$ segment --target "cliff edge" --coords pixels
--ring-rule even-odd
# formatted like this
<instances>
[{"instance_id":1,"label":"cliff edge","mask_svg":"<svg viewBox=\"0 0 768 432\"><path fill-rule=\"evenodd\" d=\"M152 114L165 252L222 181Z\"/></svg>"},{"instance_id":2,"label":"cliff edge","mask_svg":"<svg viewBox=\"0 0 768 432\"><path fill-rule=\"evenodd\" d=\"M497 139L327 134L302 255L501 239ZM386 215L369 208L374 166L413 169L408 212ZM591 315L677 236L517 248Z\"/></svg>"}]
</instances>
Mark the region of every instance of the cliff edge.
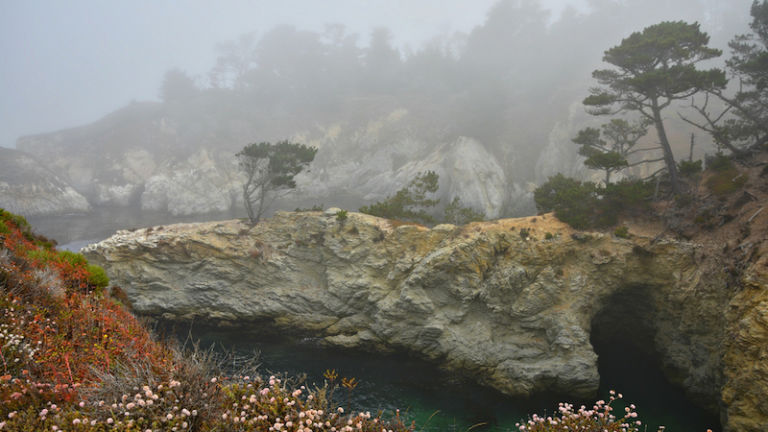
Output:
<instances>
[{"instance_id":1,"label":"cliff edge","mask_svg":"<svg viewBox=\"0 0 768 432\"><path fill-rule=\"evenodd\" d=\"M720 409L724 424L734 425L734 430L760 430L768 421L753 398L767 394L768 382L758 374L745 381L742 369L749 363L764 371L763 345L752 344L766 334L765 327L765 263L750 265L752 285L734 284L732 274L722 269L719 256L698 242L657 238L630 227L628 239L609 234L576 232L550 215L476 223L465 226L441 225L431 228L402 224L354 212L341 222L332 209L323 212L277 213L275 217L253 227L240 220L173 225L122 232L83 251L90 260L105 267L113 282L124 288L138 313L170 320L203 320L241 327L266 326L314 335L330 345L383 351L406 350L454 370L459 370L509 395L528 395L541 392L567 393L572 397L593 397L598 387L597 357L590 339L596 332L633 339L658 360L668 377L684 388L692 398L713 410Z\"/></svg>"}]
</instances>

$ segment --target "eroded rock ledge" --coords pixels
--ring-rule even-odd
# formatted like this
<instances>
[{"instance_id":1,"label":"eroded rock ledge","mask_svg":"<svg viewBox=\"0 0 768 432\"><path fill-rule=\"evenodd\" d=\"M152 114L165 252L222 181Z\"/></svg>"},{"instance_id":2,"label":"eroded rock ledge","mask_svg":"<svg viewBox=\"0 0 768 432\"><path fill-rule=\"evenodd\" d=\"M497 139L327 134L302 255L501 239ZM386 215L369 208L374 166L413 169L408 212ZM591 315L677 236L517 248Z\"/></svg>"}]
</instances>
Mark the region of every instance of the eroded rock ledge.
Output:
<instances>
[{"instance_id":1,"label":"eroded rock ledge","mask_svg":"<svg viewBox=\"0 0 768 432\"><path fill-rule=\"evenodd\" d=\"M617 298L642 303L646 314L639 322L612 329L631 339L641 330L666 373L704 405L717 410L723 379L725 312L731 295L724 275L703 264L708 253L695 243L666 240L656 242L635 232L629 240L599 233L575 233L550 215L471 224L466 226L440 225L430 229L412 225L394 226L386 220L353 212L341 223L333 211L284 213L253 227L241 221L182 224L122 232L83 251L89 259L105 267L113 282L126 291L138 313L174 320L204 319L244 325L267 321L279 327L315 334L331 345L378 350L407 350L452 369L460 370L512 396L547 391L592 398L598 387L597 356L589 340L595 318Z\"/></svg>"}]
</instances>

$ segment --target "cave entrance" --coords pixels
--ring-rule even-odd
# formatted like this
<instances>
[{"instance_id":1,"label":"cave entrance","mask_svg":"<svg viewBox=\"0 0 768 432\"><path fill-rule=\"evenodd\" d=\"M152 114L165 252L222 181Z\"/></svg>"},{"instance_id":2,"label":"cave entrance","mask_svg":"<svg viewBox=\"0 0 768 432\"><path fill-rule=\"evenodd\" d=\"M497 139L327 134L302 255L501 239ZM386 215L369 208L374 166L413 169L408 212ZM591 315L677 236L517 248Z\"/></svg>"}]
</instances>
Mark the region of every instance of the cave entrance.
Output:
<instances>
[{"instance_id":1,"label":"cave entrance","mask_svg":"<svg viewBox=\"0 0 768 432\"><path fill-rule=\"evenodd\" d=\"M671 383L665 376L661 367L661 356L656 348L655 337L657 330L655 318L657 314L652 293L653 286L625 286L610 296L592 320L590 341L598 357L598 369L600 376L599 398L607 398L610 390L623 393L625 403L635 403L640 418L649 430L655 430L662 425L668 430L682 431L711 429L717 431L721 430L718 416L696 405L687 398L683 389ZM623 413L623 404L616 412Z\"/></svg>"}]
</instances>

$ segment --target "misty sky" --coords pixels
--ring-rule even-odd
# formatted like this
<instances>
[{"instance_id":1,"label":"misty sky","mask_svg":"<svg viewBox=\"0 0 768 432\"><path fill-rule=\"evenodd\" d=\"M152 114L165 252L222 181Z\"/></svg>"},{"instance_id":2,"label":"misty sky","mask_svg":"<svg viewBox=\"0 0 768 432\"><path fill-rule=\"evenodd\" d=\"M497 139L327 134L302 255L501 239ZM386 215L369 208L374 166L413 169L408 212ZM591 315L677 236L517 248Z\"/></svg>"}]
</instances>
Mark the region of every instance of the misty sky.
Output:
<instances>
[{"instance_id":1,"label":"misty sky","mask_svg":"<svg viewBox=\"0 0 768 432\"><path fill-rule=\"evenodd\" d=\"M358 0L204 1L141 0L121 1L79 0L59 1L37 0L4 0L0 5L0 146L13 147L17 136L48 131L89 123L133 100L155 100L164 71L176 66L203 80L216 59L216 44L253 31L262 33L279 24L287 23L303 29L322 30L326 23L342 23L364 43L371 29L380 26L391 28L396 46L414 48L438 35L460 31L467 32L484 21L487 12L496 0ZM542 5L556 14L569 5L585 10L586 0L541 0Z\"/></svg>"}]
</instances>

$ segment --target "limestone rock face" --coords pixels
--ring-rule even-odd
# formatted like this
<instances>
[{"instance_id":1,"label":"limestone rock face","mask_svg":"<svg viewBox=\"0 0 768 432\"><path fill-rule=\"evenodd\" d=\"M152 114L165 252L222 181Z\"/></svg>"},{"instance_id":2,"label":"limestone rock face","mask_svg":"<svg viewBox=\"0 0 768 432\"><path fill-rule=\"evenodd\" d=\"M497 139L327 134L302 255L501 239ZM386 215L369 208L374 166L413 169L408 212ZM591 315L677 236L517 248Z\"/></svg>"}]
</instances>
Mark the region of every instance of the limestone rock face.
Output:
<instances>
[{"instance_id":1,"label":"limestone rock face","mask_svg":"<svg viewBox=\"0 0 768 432\"><path fill-rule=\"evenodd\" d=\"M0 207L14 213L30 216L84 212L90 210L90 206L86 199L65 182L45 167L40 162L29 155L19 151L0 147Z\"/></svg>"},{"instance_id":2,"label":"limestone rock face","mask_svg":"<svg viewBox=\"0 0 768 432\"><path fill-rule=\"evenodd\" d=\"M464 206L469 206L491 218L498 217L512 197L531 204L531 195L508 191L508 179L496 158L479 140L439 133L420 135L416 117L403 107L383 112L366 121L319 124L307 130L291 128L278 132L266 133L263 125L241 124L227 117L189 118L182 108L153 103L136 103L123 108L89 125L56 132L20 138L16 146L36 157L50 162L50 170L65 179L94 206L139 206L144 209L167 211L176 216L225 211L241 205L241 186L244 179L239 170L235 154L250 142L289 139L318 147L320 151L309 169L297 176L298 189L290 197L290 208L332 203L354 208L382 199L405 186L421 172L431 170L440 174L439 197L445 205L458 196Z\"/></svg>"},{"instance_id":3,"label":"limestone rock face","mask_svg":"<svg viewBox=\"0 0 768 432\"><path fill-rule=\"evenodd\" d=\"M147 179L141 198L141 205L143 209L167 211L174 215L187 215L226 211L242 201L240 197L242 180L235 159L231 157L224 157L220 154L214 155L205 150L201 150L185 160L172 163Z\"/></svg>"},{"instance_id":4,"label":"limestone rock face","mask_svg":"<svg viewBox=\"0 0 768 432\"><path fill-rule=\"evenodd\" d=\"M512 396L548 391L567 393L573 397L593 397L598 387L597 356L590 341L594 325L607 326L633 339L635 330L644 335L670 375L692 395L704 401L717 401L722 380L720 359L724 302L715 278L708 277L699 267L696 244L663 240L652 245L648 238L620 239L604 234L577 235L550 215L459 226L439 225L431 229L413 225L393 226L386 220L351 212L342 224L331 212L282 213L254 227L240 221L172 225L119 233L83 250L88 259L104 266L113 282L125 289L137 312L170 320L204 320L242 326L269 325L315 335L330 345L375 350L405 350L471 376ZM644 307L640 321L603 323L595 318L616 307L617 298Z\"/></svg>"},{"instance_id":5,"label":"limestone rock face","mask_svg":"<svg viewBox=\"0 0 768 432\"><path fill-rule=\"evenodd\" d=\"M463 136L454 141L432 146L409 139L403 139L387 146L371 146L369 156L356 160L348 160L342 163L328 164L323 168L315 169L298 177L299 189L303 194L310 196L330 196L350 188L368 202L382 200L405 186L420 173L434 170L439 176L440 185L438 196L446 204L456 197L460 198L462 205L471 207L483 213L490 218L498 217L505 205L507 184L504 172L493 156L477 141ZM431 148L421 154L413 154L414 148ZM365 140L361 140L361 145L365 146Z\"/></svg>"},{"instance_id":6,"label":"limestone rock face","mask_svg":"<svg viewBox=\"0 0 768 432\"><path fill-rule=\"evenodd\" d=\"M727 338L725 338L726 351L724 358L725 384L722 391L722 401L728 406L727 415L728 423L732 431L768 431L768 364L768 242L763 242L754 255L755 261L745 272L741 282L743 289L736 293L729 304Z\"/></svg>"}]
</instances>

